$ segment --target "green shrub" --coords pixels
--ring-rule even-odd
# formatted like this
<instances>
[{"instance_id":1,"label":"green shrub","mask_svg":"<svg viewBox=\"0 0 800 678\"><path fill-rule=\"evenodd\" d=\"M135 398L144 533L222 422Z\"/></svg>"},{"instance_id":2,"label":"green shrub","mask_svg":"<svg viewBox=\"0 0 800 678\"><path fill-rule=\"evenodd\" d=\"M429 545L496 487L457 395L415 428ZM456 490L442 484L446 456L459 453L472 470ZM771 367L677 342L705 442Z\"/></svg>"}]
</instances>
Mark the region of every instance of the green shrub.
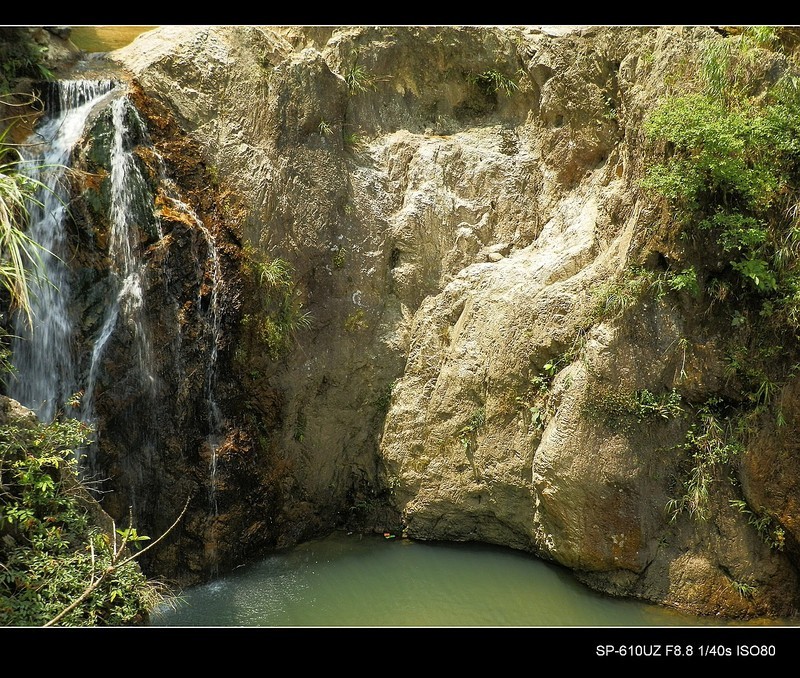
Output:
<instances>
[{"instance_id":1,"label":"green shrub","mask_svg":"<svg viewBox=\"0 0 800 678\"><path fill-rule=\"evenodd\" d=\"M779 127L779 110L774 106L760 106L745 100L733 109L704 94L690 94L665 101L647 120L645 130L650 137L670 143L675 152L666 162L651 169L643 185L659 192L687 209L721 207L734 214L743 210L757 212L767 210L785 183L783 175L784 163L790 159L783 154L796 152L796 144L786 136L798 124L787 119L782 120L785 127Z\"/></svg>"},{"instance_id":2,"label":"green shrub","mask_svg":"<svg viewBox=\"0 0 800 678\"><path fill-rule=\"evenodd\" d=\"M667 159L650 167L642 186L667 198L684 233L707 244L709 251L721 250L744 291L786 303L793 296L800 267L800 242L794 206L800 204L800 103L796 77L788 73L758 98L748 94L749 83L741 82L746 75L746 55L753 46L775 43L773 29L747 30L736 43L712 41L706 53L703 90L665 100L648 118L644 127L649 138L665 144ZM719 96L721 86L726 96Z\"/></svg>"},{"instance_id":3,"label":"green shrub","mask_svg":"<svg viewBox=\"0 0 800 678\"><path fill-rule=\"evenodd\" d=\"M680 292L685 291L695 297L699 295L700 288L695 267L691 266L678 272L668 271L661 275L664 283L669 290Z\"/></svg>"},{"instance_id":4,"label":"green shrub","mask_svg":"<svg viewBox=\"0 0 800 678\"><path fill-rule=\"evenodd\" d=\"M122 563L114 556L124 538L131 544L147 539L130 528L118 532L116 540L93 524L78 485L75 452L88 442L88 429L78 421L68 420L44 425L8 425L0 428L0 585L0 625L44 625L80 599L92 584L103 579L75 608L58 622L62 625L118 625L143 621L160 597L159 588L148 582L134 562Z\"/></svg>"},{"instance_id":5,"label":"green shrub","mask_svg":"<svg viewBox=\"0 0 800 678\"><path fill-rule=\"evenodd\" d=\"M681 395L675 390L657 395L645 389L628 392L623 390L604 386L599 386L591 390L583 408L584 413L616 432L629 433L635 428L636 424L641 424L647 421L668 420L681 416L684 412Z\"/></svg>"}]
</instances>

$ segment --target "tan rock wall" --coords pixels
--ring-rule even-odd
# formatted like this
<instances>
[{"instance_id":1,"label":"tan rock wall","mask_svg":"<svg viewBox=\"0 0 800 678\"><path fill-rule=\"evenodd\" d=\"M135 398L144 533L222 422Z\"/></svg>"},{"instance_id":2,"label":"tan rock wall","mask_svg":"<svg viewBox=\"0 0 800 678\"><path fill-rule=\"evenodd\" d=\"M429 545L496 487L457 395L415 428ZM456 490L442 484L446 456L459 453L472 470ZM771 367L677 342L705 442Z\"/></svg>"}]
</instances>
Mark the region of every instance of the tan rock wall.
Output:
<instances>
[{"instance_id":1,"label":"tan rock wall","mask_svg":"<svg viewBox=\"0 0 800 678\"><path fill-rule=\"evenodd\" d=\"M113 56L132 73L147 95L162 101L207 155L205 159L244 200L241 235L265 254L291 260L314 322L281 364L264 362L262 375L241 387L252 396L268 385L278 396L277 447L291 469L286 515L340 514L385 492L410 537L486 541L524 549L569 566L595 587L706 612L788 614L797 601L796 573L786 553L771 551L729 506L730 490L715 490L716 518L699 526L684 516L672 524L664 507L673 495L686 423L677 419L640 422L623 434L587 415L587 406L605 389L665 393L685 381L684 395L698 401L722 385L713 329L700 331L701 321L669 303L638 301L619 318L592 317L599 289L646 252L664 212L637 187L649 158L641 122L666 91L677 64L697 62L701 40L721 37L706 27L415 28L185 27L155 30ZM480 88L475 78L493 69L517 83L509 95ZM794 535L793 485L775 510ZM531 383L549 363L557 365L546 393L531 394ZM758 582L756 595L745 600L730 584L746 577ZM766 475L753 467L747 492L762 497ZM389 413L376 405L392 386ZM680 351L679 339L689 336L691 348ZM347 88L358 73L362 89Z\"/></svg>"}]
</instances>

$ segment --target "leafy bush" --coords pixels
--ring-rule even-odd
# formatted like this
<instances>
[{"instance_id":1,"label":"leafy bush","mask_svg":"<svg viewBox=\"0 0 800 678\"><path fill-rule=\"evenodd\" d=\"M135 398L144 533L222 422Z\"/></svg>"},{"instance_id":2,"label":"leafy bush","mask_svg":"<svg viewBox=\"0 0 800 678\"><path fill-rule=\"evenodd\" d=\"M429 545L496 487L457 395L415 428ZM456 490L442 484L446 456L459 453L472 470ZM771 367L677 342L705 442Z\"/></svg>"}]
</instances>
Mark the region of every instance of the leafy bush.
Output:
<instances>
[{"instance_id":1,"label":"leafy bush","mask_svg":"<svg viewBox=\"0 0 800 678\"><path fill-rule=\"evenodd\" d=\"M745 77L748 48L774 42L771 31L745 31L735 52L728 42L712 42L706 53L704 89L664 101L647 120L644 129L650 138L664 143L668 156L665 161L651 167L642 185L664 196L671 204L678 222L688 236L697 237L727 257L731 272L736 273L743 292L778 300L780 306L793 307L800 269L800 233L796 219L800 202L800 98L797 94L797 78L789 73L763 95L749 96ZM720 83L724 83L725 96L719 96Z\"/></svg>"},{"instance_id":2,"label":"leafy bush","mask_svg":"<svg viewBox=\"0 0 800 678\"><path fill-rule=\"evenodd\" d=\"M668 289L677 292L686 291L691 295L696 297L700 293L700 288L695 268L691 266L678 272L667 271L662 276L663 281Z\"/></svg>"},{"instance_id":3,"label":"leafy bush","mask_svg":"<svg viewBox=\"0 0 800 678\"><path fill-rule=\"evenodd\" d=\"M115 535L106 534L92 521L76 475L75 451L87 444L89 431L85 425L75 420L47 424L7 425L0 428L0 625L41 625L47 623L84 596L83 600L58 622L64 625L115 625L141 622L159 599L158 589L149 583L133 561L123 564L115 557L122 542L133 543L146 539L128 528ZM98 583L88 596L85 591L94 583Z\"/></svg>"},{"instance_id":4,"label":"leafy bush","mask_svg":"<svg viewBox=\"0 0 800 678\"><path fill-rule=\"evenodd\" d=\"M768 211L779 193L786 185L785 171L795 162L789 157L798 151L797 142L789 136L797 129L797 123L786 117L785 107L778 104L763 106L743 100L733 109L705 94L690 94L665 101L648 120L645 129L649 136L669 142L675 153L664 163L651 170L645 184L687 209L720 208L731 214L758 214Z\"/></svg>"}]
</instances>

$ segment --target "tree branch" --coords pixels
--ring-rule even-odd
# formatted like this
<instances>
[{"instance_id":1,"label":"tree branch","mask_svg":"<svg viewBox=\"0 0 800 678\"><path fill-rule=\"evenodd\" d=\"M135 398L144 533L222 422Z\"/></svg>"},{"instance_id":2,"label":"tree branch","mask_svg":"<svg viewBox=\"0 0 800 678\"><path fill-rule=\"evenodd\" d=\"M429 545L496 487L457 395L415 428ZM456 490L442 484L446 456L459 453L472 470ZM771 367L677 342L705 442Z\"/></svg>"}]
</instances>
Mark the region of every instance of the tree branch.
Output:
<instances>
[{"instance_id":1,"label":"tree branch","mask_svg":"<svg viewBox=\"0 0 800 678\"><path fill-rule=\"evenodd\" d=\"M189 494L182 511L173 523L165 532L149 545L140 551L117 563L117 561L123 553L127 537L123 536L123 544L119 550L114 549L110 565L99 575L99 577L88 586L79 597L57 615L42 626L49 627L54 625L75 609L90 596L93 591L111 574L131 561L141 556L165 538L177 525L187 511L191 498Z\"/></svg>"}]
</instances>

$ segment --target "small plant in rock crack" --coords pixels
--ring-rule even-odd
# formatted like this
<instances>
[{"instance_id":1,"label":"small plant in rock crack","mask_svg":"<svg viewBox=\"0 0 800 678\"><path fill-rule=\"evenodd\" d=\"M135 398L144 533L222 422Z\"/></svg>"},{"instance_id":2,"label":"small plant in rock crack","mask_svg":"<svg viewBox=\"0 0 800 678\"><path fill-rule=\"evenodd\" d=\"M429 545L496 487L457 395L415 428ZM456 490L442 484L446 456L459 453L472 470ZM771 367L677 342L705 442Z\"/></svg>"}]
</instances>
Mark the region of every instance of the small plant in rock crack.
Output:
<instances>
[{"instance_id":1,"label":"small plant in rock crack","mask_svg":"<svg viewBox=\"0 0 800 678\"><path fill-rule=\"evenodd\" d=\"M736 580L732 580L731 584L734 589L742 598L746 598L748 599L752 597L756 590L756 587L744 581Z\"/></svg>"},{"instance_id":2,"label":"small plant in rock crack","mask_svg":"<svg viewBox=\"0 0 800 678\"><path fill-rule=\"evenodd\" d=\"M375 80L363 66L354 64L345 72L344 77L346 84L351 95L364 92L375 89Z\"/></svg>"},{"instance_id":3,"label":"small plant in rock crack","mask_svg":"<svg viewBox=\"0 0 800 678\"><path fill-rule=\"evenodd\" d=\"M309 312L303 310L302 295L295 277L294 267L282 258L268 259L254 251L252 247L247 247L244 252L243 269L249 274L256 285L264 290L264 295L257 295L251 299L252 312L243 314L242 324L251 328L260 345L266 346L270 359L277 360L290 350L299 331L310 328L312 324L312 318Z\"/></svg>"},{"instance_id":4,"label":"small plant in rock crack","mask_svg":"<svg viewBox=\"0 0 800 678\"><path fill-rule=\"evenodd\" d=\"M721 469L731 463L744 449L742 444L736 437L733 430L733 423L721 415L723 403L718 398L711 398L697 411L697 419L687 432L685 441L681 447L690 453L690 466L682 485L684 491L679 497L670 499L666 507L673 522L685 510L692 519L707 520L710 515L709 505L710 487Z\"/></svg>"},{"instance_id":5,"label":"small plant in rock crack","mask_svg":"<svg viewBox=\"0 0 800 678\"><path fill-rule=\"evenodd\" d=\"M488 69L477 75L472 76L471 80L482 90L488 94L496 94L500 91L507 96L509 96L519 89L517 82L495 69Z\"/></svg>"},{"instance_id":6,"label":"small plant in rock crack","mask_svg":"<svg viewBox=\"0 0 800 678\"><path fill-rule=\"evenodd\" d=\"M356 130L355 131L343 132L343 141L346 147L353 151L357 152L363 149L366 144L365 136L360 131Z\"/></svg>"},{"instance_id":7,"label":"small plant in rock crack","mask_svg":"<svg viewBox=\"0 0 800 678\"><path fill-rule=\"evenodd\" d=\"M476 435L485 422L485 412L484 408L479 408L474 410L468 421L458 432L457 437L463 448L468 453L474 448Z\"/></svg>"},{"instance_id":8,"label":"small plant in rock crack","mask_svg":"<svg viewBox=\"0 0 800 678\"><path fill-rule=\"evenodd\" d=\"M771 548L775 550L782 551L785 545L785 531L771 516L767 515L758 516L749 508L747 502L743 500L733 499L728 502L729 504L747 518L748 524L754 527L763 541Z\"/></svg>"},{"instance_id":9,"label":"small plant in rock crack","mask_svg":"<svg viewBox=\"0 0 800 678\"><path fill-rule=\"evenodd\" d=\"M528 417L534 429L544 429L547 415L551 414L548 407L550 390L554 377L558 372L562 363L562 358L548 360L538 372L532 375L528 380L529 386L524 393L515 397L516 408L522 413L523 418Z\"/></svg>"}]
</instances>

